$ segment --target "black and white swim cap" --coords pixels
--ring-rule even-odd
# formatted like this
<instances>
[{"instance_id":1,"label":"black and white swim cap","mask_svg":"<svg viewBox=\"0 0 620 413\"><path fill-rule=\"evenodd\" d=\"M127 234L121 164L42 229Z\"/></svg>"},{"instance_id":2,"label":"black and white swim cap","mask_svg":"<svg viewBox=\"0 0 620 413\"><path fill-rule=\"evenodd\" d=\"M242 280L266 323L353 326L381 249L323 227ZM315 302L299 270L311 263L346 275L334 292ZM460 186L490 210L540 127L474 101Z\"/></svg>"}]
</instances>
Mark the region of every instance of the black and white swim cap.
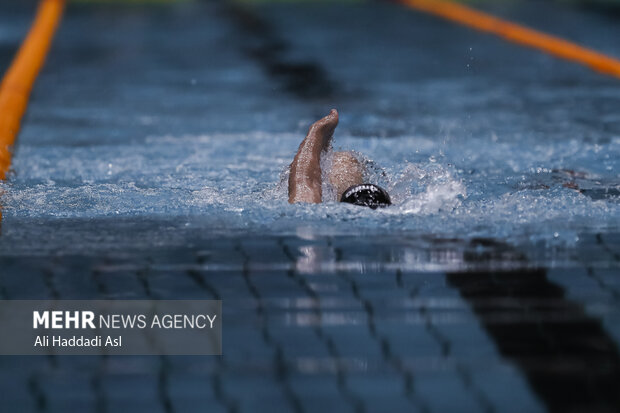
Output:
<instances>
[{"instance_id":1,"label":"black and white swim cap","mask_svg":"<svg viewBox=\"0 0 620 413\"><path fill-rule=\"evenodd\" d=\"M363 184L359 185L355 185L347 189L343 194L340 201L357 205L370 207L371 209L375 209L379 207L385 207L391 205L391 201L388 193L382 188L373 184Z\"/></svg>"}]
</instances>

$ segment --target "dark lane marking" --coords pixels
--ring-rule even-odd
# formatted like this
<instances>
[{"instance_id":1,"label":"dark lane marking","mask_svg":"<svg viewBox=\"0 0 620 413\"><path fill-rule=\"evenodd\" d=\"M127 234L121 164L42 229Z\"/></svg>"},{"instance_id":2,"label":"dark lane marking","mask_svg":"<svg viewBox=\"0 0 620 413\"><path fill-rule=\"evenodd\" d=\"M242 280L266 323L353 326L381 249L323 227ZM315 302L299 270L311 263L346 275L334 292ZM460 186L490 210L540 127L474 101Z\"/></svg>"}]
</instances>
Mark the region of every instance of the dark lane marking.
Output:
<instances>
[{"instance_id":1,"label":"dark lane marking","mask_svg":"<svg viewBox=\"0 0 620 413\"><path fill-rule=\"evenodd\" d=\"M459 290L461 296L468 302L503 357L517 365L523 372L531 387L551 412L620 412L620 356L616 344L605 331L600 321L586 314L582 305L566 298L564 288L548 280L545 269L523 269L504 271L482 271L446 274L448 283Z\"/></svg>"},{"instance_id":2,"label":"dark lane marking","mask_svg":"<svg viewBox=\"0 0 620 413\"><path fill-rule=\"evenodd\" d=\"M608 19L620 19L620 4L611 0L579 0L577 1L572 1L574 7L582 13L589 12L593 12L603 16Z\"/></svg>"},{"instance_id":3,"label":"dark lane marking","mask_svg":"<svg viewBox=\"0 0 620 413\"><path fill-rule=\"evenodd\" d=\"M247 39L243 46L247 55L256 61L264 70L272 78L286 91L302 99L321 99L331 97L334 93L334 84L329 79L324 68L315 62L294 60L287 57L290 46L267 21L263 19L249 8L238 4L224 3L224 14L234 23Z\"/></svg>"}]
</instances>

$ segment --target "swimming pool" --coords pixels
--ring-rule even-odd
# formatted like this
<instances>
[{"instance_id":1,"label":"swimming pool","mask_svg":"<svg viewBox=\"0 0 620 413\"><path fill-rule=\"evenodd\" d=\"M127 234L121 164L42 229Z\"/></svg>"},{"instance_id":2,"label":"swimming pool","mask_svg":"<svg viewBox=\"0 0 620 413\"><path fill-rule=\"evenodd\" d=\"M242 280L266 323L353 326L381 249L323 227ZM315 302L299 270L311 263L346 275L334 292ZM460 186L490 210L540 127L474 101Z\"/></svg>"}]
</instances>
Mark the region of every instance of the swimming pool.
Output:
<instances>
[{"instance_id":1,"label":"swimming pool","mask_svg":"<svg viewBox=\"0 0 620 413\"><path fill-rule=\"evenodd\" d=\"M168 7L70 6L47 63L38 81L18 143L10 179L3 183L0 296L5 299L155 298L160 299L221 298L224 303L224 356L220 358L1 358L3 398L30 410L109 410L131 406L136 411L192 410L199 404L227 411L266 411L274 404L295 411L335 410L454 411L538 411L613 406L618 367L620 188L620 83L583 68L388 4L266 5L247 10L217 2L190 2ZM331 202L320 205L288 205L282 178L308 126L334 106L341 112L334 146L357 151L374 163L374 178L389 189L396 205L377 211ZM553 5L524 2L494 10L561 35L578 37L584 43L618 57L618 26L613 18ZM1 61L5 64L29 21L29 8L13 6L0 20ZM576 399L564 390L588 381L595 384ZM540 21L540 7L561 17L562 23Z\"/></svg>"}]
</instances>

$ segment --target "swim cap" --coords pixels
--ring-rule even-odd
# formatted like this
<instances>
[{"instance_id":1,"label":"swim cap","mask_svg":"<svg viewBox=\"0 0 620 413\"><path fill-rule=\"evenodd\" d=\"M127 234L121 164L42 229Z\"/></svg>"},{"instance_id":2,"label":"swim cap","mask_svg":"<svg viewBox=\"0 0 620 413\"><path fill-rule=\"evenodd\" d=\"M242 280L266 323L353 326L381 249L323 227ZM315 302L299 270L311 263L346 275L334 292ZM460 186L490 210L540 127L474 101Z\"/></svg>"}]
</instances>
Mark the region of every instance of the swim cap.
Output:
<instances>
[{"instance_id":1,"label":"swim cap","mask_svg":"<svg viewBox=\"0 0 620 413\"><path fill-rule=\"evenodd\" d=\"M391 201L389 195L385 190L378 186L373 184L362 184L360 185L355 185L347 189L343 194L340 201L357 205L370 207L371 209L375 209L379 207L385 207L391 205Z\"/></svg>"}]
</instances>

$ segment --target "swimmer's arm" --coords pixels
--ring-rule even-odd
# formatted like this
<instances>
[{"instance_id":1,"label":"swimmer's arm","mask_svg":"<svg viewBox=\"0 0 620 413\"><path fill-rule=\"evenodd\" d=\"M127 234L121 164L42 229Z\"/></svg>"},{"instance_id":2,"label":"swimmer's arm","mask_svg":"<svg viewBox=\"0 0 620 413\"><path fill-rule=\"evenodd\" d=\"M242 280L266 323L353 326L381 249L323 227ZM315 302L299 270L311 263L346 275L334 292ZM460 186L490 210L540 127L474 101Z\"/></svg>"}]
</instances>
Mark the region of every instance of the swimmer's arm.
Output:
<instances>
[{"instance_id":1,"label":"swimmer's arm","mask_svg":"<svg viewBox=\"0 0 620 413\"><path fill-rule=\"evenodd\" d=\"M332 108L330 114L316 122L311 126L305 138L300 145L298 150L290 167L289 186L289 203L296 203L300 202L313 203L320 203L322 199L322 177L320 163L321 152L328 150L334 132L338 122L338 112Z\"/></svg>"}]
</instances>

